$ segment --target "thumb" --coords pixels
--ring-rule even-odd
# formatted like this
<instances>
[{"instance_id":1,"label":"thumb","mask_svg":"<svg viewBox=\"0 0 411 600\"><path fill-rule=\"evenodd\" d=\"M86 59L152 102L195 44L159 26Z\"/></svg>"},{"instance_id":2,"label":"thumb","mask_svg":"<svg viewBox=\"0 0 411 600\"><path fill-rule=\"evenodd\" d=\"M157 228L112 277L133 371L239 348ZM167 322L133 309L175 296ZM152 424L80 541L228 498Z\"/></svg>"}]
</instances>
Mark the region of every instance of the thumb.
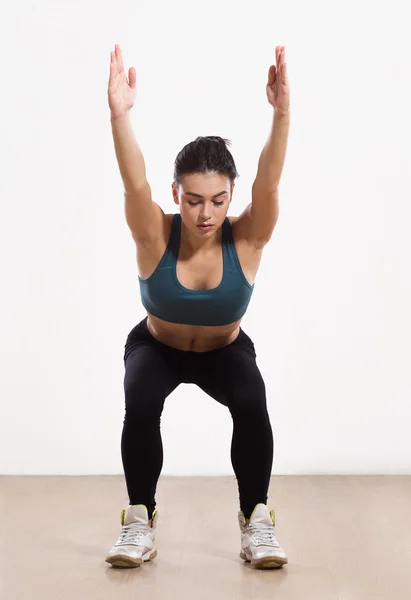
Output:
<instances>
[{"instance_id":1,"label":"thumb","mask_svg":"<svg viewBox=\"0 0 411 600\"><path fill-rule=\"evenodd\" d=\"M276 79L277 70L275 65L271 65L269 69L268 76L268 80L267 85L273 85Z\"/></svg>"},{"instance_id":2,"label":"thumb","mask_svg":"<svg viewBox=\"0 0 411 600\"><path fill-rule=\"evenodd\" d=\"M129 84L132 89L135 89L136 87L136 71L134 67L131 67L129 70Z\"/></svg>"}]
</instances>

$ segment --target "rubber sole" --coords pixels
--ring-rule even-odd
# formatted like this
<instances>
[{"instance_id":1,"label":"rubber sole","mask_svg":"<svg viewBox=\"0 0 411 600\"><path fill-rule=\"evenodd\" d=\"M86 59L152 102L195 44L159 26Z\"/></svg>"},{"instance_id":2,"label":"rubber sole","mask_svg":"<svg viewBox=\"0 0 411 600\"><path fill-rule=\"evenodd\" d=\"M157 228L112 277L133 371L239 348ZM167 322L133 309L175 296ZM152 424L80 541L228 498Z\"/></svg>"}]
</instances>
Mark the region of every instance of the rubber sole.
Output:
<instances>
[{"instance_id":1,"label":"rubber sole","mask_svg":"<svg viewBox=\"0 0 411 600\"><path fill-rule=\"evenodd\" d=\"M263 557L259 559L248 559L246 554L242 549L240 553L240 557L247 562L250 563L258 569L267 569L280 568L284 565L288 563L288 559L286 558L275 556L271 556Z\"/></svg>"},{"instance_id":2,"label":"rubber sole","mask_svg":"<svg viewBox=\"0 0 411 600\"><path fill-rule=\"evenodd\" d=\"M105 562L110 563L113 567L122 568L134 568L139 566L143 563L155 558L157 555L157 549L155 548L145 554L140 558L133 558L126 555L120 554L110 556L105 559Z\"/></svg>"}]
</instances>

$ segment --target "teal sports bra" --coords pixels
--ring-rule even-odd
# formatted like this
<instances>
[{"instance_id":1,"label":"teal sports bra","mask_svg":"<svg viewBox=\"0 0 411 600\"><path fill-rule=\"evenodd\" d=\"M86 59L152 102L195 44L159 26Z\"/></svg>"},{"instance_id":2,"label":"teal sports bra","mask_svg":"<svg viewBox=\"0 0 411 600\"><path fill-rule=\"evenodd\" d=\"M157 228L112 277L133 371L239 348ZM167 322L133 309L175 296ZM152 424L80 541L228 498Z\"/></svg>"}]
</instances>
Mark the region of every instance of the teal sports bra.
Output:
<instances>
[{"instance_id":1,"label":"teal sports bra","mask_svg":"<svg viewBox=\"0 0 411 600\"><path fill-rule=\"evenodd\" d=\"M170 238L166 249L155 271L147 278L138 277L142 303L145 309L154 316L165 321L182 324L205 326L216 326L225 325L239 320L245 313L251 298L254 287L246 279L241 267L233 240L230 221L226 216L222 227L223 275L221 283L215 288L207 290L192 290L185 287L178 281L176 268L181 234L181 215L178 213L173 216Z\"/></svg>"}]
</instances>

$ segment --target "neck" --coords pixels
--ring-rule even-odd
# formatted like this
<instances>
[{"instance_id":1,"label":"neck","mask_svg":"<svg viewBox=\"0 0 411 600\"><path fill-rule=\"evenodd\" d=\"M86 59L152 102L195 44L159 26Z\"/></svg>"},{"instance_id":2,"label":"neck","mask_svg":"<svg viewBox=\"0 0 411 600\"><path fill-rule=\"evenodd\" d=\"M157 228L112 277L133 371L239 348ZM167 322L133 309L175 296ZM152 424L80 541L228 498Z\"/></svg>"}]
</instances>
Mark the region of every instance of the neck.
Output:
<instances>
[{"instance_id":1,"label":"neck","mask_svg":"<svg viewBox=\"0 0 411 600\"><path fill-rule=\"evenodd\" d=\"M208 252L216 248L221 246L222 234L222 226L210 236L204 239L194 235L185 226L181 219L181 232L180 247L182 247L193 254L199 251L204 252Z\"/></svg>"}]
</instances>

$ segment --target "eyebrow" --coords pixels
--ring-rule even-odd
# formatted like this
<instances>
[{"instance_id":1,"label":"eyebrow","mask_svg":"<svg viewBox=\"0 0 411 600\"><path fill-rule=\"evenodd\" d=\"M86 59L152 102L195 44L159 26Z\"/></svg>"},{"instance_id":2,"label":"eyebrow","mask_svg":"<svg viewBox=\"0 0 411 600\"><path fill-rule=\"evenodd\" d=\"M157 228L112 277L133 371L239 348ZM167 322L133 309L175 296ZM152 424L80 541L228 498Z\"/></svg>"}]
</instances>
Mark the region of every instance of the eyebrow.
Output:
<instances>
[{"instance_id":1,"label":"eyebrow","mask_svg":"<svg viewBox=\"0 0 411 600\"><path fill-rule=\"evenodd\" d=\"M187 192L183 195L188 195L200 198L204 198L203 197L202 195L191 192ZM212 198L215 198L224 194L227 194L227 191L224 190L212 196Z\"/></svg>"}]
</instances>

